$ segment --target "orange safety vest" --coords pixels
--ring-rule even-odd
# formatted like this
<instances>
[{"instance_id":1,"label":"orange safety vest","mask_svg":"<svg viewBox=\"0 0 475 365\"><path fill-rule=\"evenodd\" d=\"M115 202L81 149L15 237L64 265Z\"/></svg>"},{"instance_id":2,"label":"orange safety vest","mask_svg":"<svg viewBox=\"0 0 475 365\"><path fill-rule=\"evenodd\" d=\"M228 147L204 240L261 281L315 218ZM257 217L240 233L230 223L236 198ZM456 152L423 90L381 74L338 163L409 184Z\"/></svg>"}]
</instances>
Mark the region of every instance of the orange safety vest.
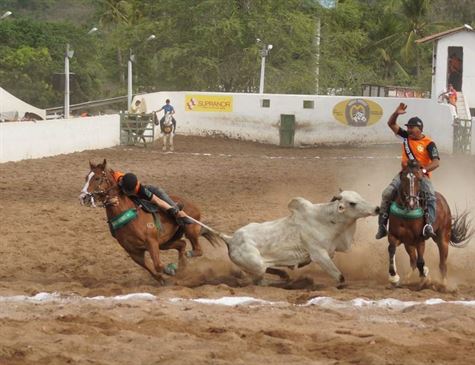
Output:
<instances>
[{"instance_id":1,"label":"orange safety vest","mask_svg":"<svg viewBox=\"0 0 475 365\"><path fill-rule=\"evenodd\" d=\"M428 145L433 142L431 138L425 136L421 139L417 140L408 138L408 142L411 150L414 156L422 167L427 167L432 161L427 148ZM406 153L404 147L404 143L402 146L402 158L401 162L404 169L407 165L408 161L408 157ZM429 171L428 175L431 176L431 174Z\"/></svg>"},{"instance_id":2,"label":"orange safety vest","mask_svg":"<svg viewBox=\"0 0 475 365\"><path fill-rule=\"evenodd\" d=\"M122 178L125 174L122 172L118 171L114 171L112 175L114 179L118 184ZM137 182L134 193L137 194L138 194L140 186L140 184L141 183Z\"/></svg>"}]
</instances>

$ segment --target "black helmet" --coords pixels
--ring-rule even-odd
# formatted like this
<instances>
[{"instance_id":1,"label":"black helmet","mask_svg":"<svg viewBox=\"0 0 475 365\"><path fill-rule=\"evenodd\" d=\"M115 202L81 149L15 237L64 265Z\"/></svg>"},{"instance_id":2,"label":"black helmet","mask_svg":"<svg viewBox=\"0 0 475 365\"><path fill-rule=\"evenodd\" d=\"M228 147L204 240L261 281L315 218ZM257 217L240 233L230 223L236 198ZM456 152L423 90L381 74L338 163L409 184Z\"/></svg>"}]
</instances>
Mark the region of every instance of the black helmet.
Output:
<instances>
[{"instance_id":1,"label":"black helmet","mask_svg":"<svg viewBox=\"0 0 475 365\"><path fill-rule=\"evenodd\" d=\"M120 181L120 186L123 192L127 195L133 195L135 192L136 187L138 182L138 180L135 174L131 173L126 173L122 178Z\"/></svg>"},{"instance_id":2,"label":"black helmet","mask_svg":"<svg viewBox=\"0 0 475 365\"><path fill-rule=\"evenodd\" d=\"M423 128L423 123L421 119L417 117L413 117L408 120L408 122L404 125L407 126L413 126L418 127L422 132Z\"/></svg>"},{"instance_id":3,"label":"black helmet","mask_svg":"<svg viewBox=\"0 0 475 365\"><path fill-rule=\"evenodd\" d=\"M166 99L166 102L167 104L170 103L170 99Z\"/></svg>"}]
</instances>

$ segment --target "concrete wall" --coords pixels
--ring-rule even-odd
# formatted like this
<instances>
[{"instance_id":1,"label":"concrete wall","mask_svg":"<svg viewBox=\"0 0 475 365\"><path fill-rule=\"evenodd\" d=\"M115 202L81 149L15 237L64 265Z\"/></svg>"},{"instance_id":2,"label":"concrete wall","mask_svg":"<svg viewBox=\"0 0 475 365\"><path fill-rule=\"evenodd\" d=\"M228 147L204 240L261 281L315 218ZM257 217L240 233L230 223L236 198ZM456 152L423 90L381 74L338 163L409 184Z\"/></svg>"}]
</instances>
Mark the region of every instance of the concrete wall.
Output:
<instances>
[{"instance_id":1,"label":"concrete wall","mask_svg":"<svg viewBox=\"0 0 475 365\"><path fill-rule=\"evenodd\" d=\"M92 149L105 148L118 145L120 141L119 115L109 115L96 117L40 121L34 122L18 122L0 123L0 162L15 161L24 159L37 158Z\"/></svg>"},{"instance_id":2,"label":"concrete wall","mask_svg":"<svg viewBox=\"0 0 475 365\"><path fill-rule=\"evenodd\" d=\"M400 117L400 126L413 116L418 116L425 122L425 133L433 138L441 151L452 153L452 118L448 104L440 104L429 99L407 98L359 98L340 96L253 94L200 93L194 92L158 92L139 96L146 101L147 113L158 109L165 103L165 99L169 98L176 111L177 133L200 135L222 134L229 137L275 144L279 144L280 114L294 114L296 119L295 145L338 144L360 144L393 143L398 141L385 123L401 101L408 105L407 114ZM337 120L335 110L339 103L344 103L356 99L361 99L375 103L369 109L380 109L380 119L367 126L351 126ZM222 96L232 100L232 111L199 111L188 107L190 97L204 100ZM303 109L304 101L314 101L314 109ZM270 108L262 107L262 99L270 100Z\"/></svg>"},{"instance_id":3,"label":"concrete wall","mask_svg":"<svg viewBox=\"0 0 475 365\"><path fill-rule=\"evenodd\" d=\"M146 100L147 112L159 109L169 97L176 110L177 134L200 135L221 135L239 139L275 144L280 144L280 124L281 114L294 114L296 121L294 145L342 144L346 145L384 143L398 143L397 139L388 128L386 122L397 106L402 100L408 105L407 114L400 117L399 124L403 125L411 116L418 116L425 122L425 133L433 138L441 151L451 153L453 135L450 110L448 104L440 104L429 99L405 98L363 98L305 95L245 94L183 92L162 92L137 96ZM31 122L22 122L0 123L0 162L15 161L32 158L37 158L92 149L111 147L120 144L120 124L119 115L104 116ZM354 126L349 124L348 116L356 113L366 117L366 122ZM304 108L304 103L313 104L313 108ZM263 107L263 100L270 102L268 107Z\"/></svg>"}]
</instances>

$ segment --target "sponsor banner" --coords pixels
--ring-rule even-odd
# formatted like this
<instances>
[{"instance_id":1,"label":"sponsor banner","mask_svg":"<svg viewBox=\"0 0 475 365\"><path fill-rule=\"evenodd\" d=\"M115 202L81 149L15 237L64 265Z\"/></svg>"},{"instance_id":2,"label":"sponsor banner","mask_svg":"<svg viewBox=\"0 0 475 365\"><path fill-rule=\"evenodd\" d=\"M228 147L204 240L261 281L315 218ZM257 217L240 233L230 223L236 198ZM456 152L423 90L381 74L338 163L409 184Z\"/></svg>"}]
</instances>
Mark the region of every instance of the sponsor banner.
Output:
<instances>
[{"instance_id":1,"label":"sponsor banner","mask_svg":"<svg viewBox=\"0 0 475 365\"><path fill-rule=\"evenodd\" d=\"M192 94L186 94L185 97L185 111L202 112L233 112L233 96L212 95Z\"/></svg>"},{"instance_id":2,"label":"sponsor banner","mask_svg":"<svg viewBox=\"0 0 475 365\"><path fill-rule=\"evenodd\" d=\"M365 127L376 123L382 118L383 111L380 105L370 100L357 98L355 99L350 99L337 103L333 109L333 116L340 122L346 125L358 127Z\"/></svg>"}]
</instances>

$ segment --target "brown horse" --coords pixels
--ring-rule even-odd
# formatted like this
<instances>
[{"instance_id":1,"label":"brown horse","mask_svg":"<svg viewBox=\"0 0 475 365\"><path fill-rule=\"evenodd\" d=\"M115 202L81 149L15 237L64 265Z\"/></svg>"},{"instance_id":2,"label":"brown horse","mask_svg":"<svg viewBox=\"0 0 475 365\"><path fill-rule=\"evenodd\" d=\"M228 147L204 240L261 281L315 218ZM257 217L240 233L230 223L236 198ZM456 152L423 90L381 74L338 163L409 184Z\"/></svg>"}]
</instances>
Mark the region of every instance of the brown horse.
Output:
<instances>
[{"instance_id":1,"label":"brown horse","mask_svg":"<svg viewBox=\"0 0 475 365\"><path fill-rule=\"evenodd\" d=\"M422 235L424 223L424 211L425 199L420 190L420 183L423 177L423 173L417 161L410 161L407 167L402 170L400 174L401 182L395 202L391 207L389 219L389 233L388 237L389 245L388 249L389 255L389 281L395 286L399 285L400 278L397 273L395 259L396 247L403 243L410 258L410 264L413 272L417 268L421 279L418 289L422 289L427 282L429 270L424 262L425 239ZM449 245L456 247L465 247L474 232L470 230L470 223L467 219L468 211L452 217L451 212L446 200L440 193L436 192L436 219L433 226L436 237L434 238L439 250L439 268L445 287L447 275L447 261Z\"/></svg>"},{"instance_id":2,"label":"brown horse","mask_svg":"<svg viewBox=\"0 0 475 365\"><path fill-rule=\"evenodd\" d=\"M80 200L83 205L96 206L94 202L99 202L106 210L107 218L111 228L111 233L135 262L149 271L151 275L159 281L163 282L162 272L174 276L176 268L172 263L166 267L161 263L159 250L177 249L180 268L186 265L185 251L186 243L182 238L183 234L189 239L193 247L192 256L202 256L202 249L199 242L199 236L202 235L214 245L214 241L209 238L209 233L206 229L202 230L198 224L186 224L182 231L175 221L162 211L158 210L160 230L158 229L152 214L146 212L123 193L112 175L113 170L108 168L105 159L102 164L90 164L90 171L86 177L86 182L80 195ZM173 200L183 207L184 213L198 221L201 217L200 210L193 204L177 196L170 196ZM125 225L114 229L111 222L117 223L120 219ZM128 215L136 218L127 222L123 221Z\"/></svg>"}]
</instances>

